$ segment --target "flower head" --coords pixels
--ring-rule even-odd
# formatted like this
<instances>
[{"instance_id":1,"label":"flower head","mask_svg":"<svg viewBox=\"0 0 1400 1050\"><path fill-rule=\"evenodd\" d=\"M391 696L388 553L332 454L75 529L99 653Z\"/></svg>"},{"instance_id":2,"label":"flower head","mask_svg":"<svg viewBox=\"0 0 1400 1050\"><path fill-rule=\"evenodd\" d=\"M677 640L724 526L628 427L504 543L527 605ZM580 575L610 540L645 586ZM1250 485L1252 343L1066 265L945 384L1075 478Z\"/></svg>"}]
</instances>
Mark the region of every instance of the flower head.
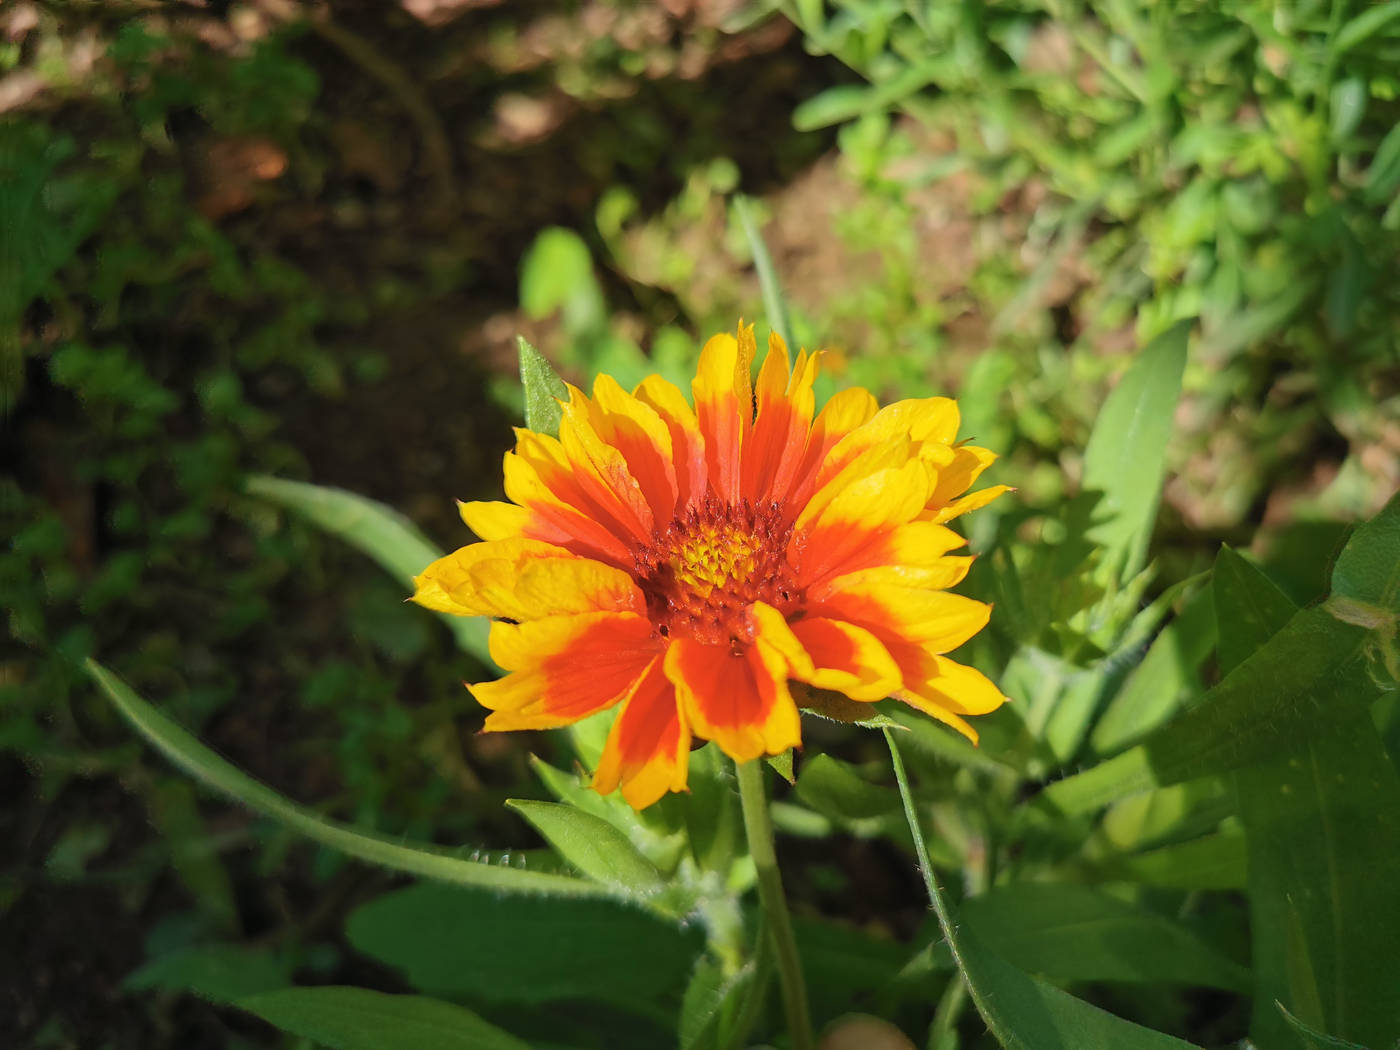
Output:
<instances>
[{"instance_id":1,"label":"flower head","mask_svg":"<svg viewBox=\"0 0 1400 1050\"><path fill-rule=\"evenodd\" d=\"M749 375L756 348L751 325L737 334L712 337L702 351L691 405L674 385L654 375L629 394L607 375L598 377L591 397L571 386L557 438L522 429L504 463L506 502L462 503L462 518L482 540L434 562L417 579L416 602L443 612L494 617L489 646L505 677L468 687L490 713L485 730L552 729L620 704L593 780L604 793L617 789L638 809L685 785L692 737L711 739L738 762L801 745L794 681L868 703L891 695L977 739L964 717L996 709L1005 699L987 677L945 656L986 625L990 606L946 591L965 576L972 558L952 553L966 542L944 523L1001 495L1005 485L963 494L995 457L985 449L956 443L959 412L950 398L904 400L880 409L868 391L840 391L813 420L817 357L801 352L791 369L786 345L774 335L755 385Z\"/></svg>"}]
</instances>

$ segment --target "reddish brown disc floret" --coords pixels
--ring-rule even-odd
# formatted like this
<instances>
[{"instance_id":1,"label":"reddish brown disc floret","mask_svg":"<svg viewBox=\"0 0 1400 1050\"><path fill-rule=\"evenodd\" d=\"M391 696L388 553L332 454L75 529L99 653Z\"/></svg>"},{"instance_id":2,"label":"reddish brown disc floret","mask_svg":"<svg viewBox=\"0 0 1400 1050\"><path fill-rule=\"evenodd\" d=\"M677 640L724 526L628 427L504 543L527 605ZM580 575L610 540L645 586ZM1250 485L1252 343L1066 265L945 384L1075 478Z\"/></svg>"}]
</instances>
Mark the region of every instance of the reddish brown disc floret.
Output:
<instances>
[{"instance_id":1,"label":"reddish brown disc floret","mask_svg":"<svg viewBox=\"0 0 1400 1050\"><path fill-rule=\"evenodd\" d=\"M788 557L792 531L778 502L729 504L710 494L699 504L691 507L657 534L651 544L636 551L634 575L645 597L650 615L662 637L687 637L706 644L740 643L749 640L744 610L760 600L786 613L797 604L793 565Z\"/></svg>"}]
</instances>

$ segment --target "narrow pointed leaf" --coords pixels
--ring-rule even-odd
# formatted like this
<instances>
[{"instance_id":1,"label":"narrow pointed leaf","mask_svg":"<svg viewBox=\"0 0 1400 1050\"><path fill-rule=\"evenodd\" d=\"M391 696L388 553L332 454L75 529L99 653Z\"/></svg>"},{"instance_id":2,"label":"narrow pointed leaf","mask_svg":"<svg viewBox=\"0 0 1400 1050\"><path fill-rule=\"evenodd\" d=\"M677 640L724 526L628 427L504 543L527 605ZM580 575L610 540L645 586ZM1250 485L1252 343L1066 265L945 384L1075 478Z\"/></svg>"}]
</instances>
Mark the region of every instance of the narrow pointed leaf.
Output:
<instances>
[{"instance_id":1,"label":"narrow pointed leaf","mask_svg":"<svg viewBox=\"0 0 1400 1050\"><path fill-rule=\"evenodd\" d=\"M517 799L506 803L527 819L562 857L590 879L614 891L645 898L654 897L666 889L666 882L654 864L641 854L624 833L606 820L563 804Z\"/></svg>"},{"instance_id":2,"label":"narrow pointed leaf","mask_svg":"<svg viewBox=\"0 0 1400 1050\"><path fill-rule=\"evenodd\" d=\"M734 206L748 241L759 281L763 304L769 326L776 333L791 347L792 343L792 334L785 300L770 253L753 217L751 204L746 196L739 195L734 198Z\"/></svg>"},{"instance_id":3,"label":"narrow pointed leaf","mask_svg":"<svg viewBox=\"0 0 1400 1050\"><path fill-rule=\"evenodd\" d=\"M550 363L535 347L522 337L517 337L520 376L524 391L525 423L527 429L542 434L557 435L562 415L561 401L568 399L567 388Z\"/></svg>"},{"instance_id":4,"label":"narrow pointed leaf","mask_svg":"<svg viewBox=\"0 0 1400 1050\"><path fill-rule=\"evenodd\" d=\"M255 811L269 817L322 844L374 864L436 880L504 891L593 897L607 892L597 885L565 875L502 866L466 859L447 849L430 845L406 845L400 840L365 832L326 818L287 799L223 759L138 696L116 676L91 659L85 665L90 676L132 726L171 761L204 784Z\"/></svg>"},{"instance_id":5,"label":"narrow pointed leaf","mask_svg":"<svg viewBox=\"0 0 1400 1050\"><path fill-rule=\"evenodd\" d=\"M245 490L251 495L286 508L369 556L406 588L405 595L412 592L414 577L443 554L407 518L382 503L345 490L263 475L252 475L245 481ZM456 639L458 646L489 668L497 668L489 656L487 641L489 622L483 617L461 617L442 614L442 618Z\"/></svg>"},{"instance_id":6,"label":"narrow pointed leaf","mask_svg":"<svg viewBox=\"0 0 1400 1050\"><path fill-rule=\"evenodd\" d=\"M1120 581L1130 580L1143 566L1165 475L1167 447L1180 390L1191 322L1182 320L1150 342L1105 401L1096 420L1085 453L1083 490L1102 494L1089 537L1103 548L1105 566Z\"/></svg>"}]
</instances>

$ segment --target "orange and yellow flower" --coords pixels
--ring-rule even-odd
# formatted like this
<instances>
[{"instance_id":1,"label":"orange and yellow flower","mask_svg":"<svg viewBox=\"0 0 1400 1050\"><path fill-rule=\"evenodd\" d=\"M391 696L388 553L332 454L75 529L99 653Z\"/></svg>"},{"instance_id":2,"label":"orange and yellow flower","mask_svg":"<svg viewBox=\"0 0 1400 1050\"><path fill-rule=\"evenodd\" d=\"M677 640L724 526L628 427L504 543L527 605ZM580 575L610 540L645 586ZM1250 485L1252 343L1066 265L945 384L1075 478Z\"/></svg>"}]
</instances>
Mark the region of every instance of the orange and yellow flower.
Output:
<instances>
[{"instance_id":1,"label":"orange and yellow flower","mask_svg":"<svg viewBox=\"0 0 1400 1050\"><path fill-rule=\"evenodd\" d=\"M801 745L801 731L791 681L870 703L891 695L977 739L963 716L989 713L1006 699L984 675L945 656L987 624L990 606L947 591L966 575L972 558L952 553L966 542L945 523L996 498L1005 485L963 494L995 457L984 449L956 442L959 412L950 398L903 400L881 409L863 388L841 391L813 418L817 358L802 351L790 369L787 347L774 335L755 385L749 371L756 352L752 326L714 337L702 349L691 405L674 385L653 375L629 394L607 375L596 379L591 397L570 386L557 438L521 429L503 464L507 502L461 503L462 518L482 540L434 562L416 580L415 601L436 611L493 617L489 649L506 676L468 687L489 714L485 730L552 729L620 705L592 782L601 793L618 789L638 809L685 785L692 738L710 739L740 762Z\"/></svg>"}]
</instances>

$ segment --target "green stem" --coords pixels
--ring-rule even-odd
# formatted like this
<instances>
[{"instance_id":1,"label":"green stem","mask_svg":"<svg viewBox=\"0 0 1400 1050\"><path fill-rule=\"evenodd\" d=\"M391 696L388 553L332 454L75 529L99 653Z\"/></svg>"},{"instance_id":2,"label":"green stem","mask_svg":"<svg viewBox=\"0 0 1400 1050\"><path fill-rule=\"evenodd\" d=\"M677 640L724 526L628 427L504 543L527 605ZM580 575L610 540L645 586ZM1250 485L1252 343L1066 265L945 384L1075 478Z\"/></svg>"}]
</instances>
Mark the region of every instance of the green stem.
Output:
<instances>
[{"instance_id":1,"label":"green stem","mask_svg":"<svg viewBox=\"0 0 1400 1050\"><path fill-rule=\"evenodd\" d=\"M735 764L748 845L756 870L760 902L777 969L793 1050L811 1050L814 1046L805 984L777 861L772 824L769 815L764 785L762 759Z\"/></svg>"},{"instance_id":2,"label":"green stem","mask_svg":"<svg viewBox=\"0 0 1400 1050\"><path fill-rule=\"evenodd\" d=\"M890 752L892 764L909 828L914 842L918 864L926 889L942 930L958 965L959 972L963 970L957 941L955 924L935 880L927 848L901 756L890 729L885 728L883 732Z\"/></svg>"}]
</instances>

